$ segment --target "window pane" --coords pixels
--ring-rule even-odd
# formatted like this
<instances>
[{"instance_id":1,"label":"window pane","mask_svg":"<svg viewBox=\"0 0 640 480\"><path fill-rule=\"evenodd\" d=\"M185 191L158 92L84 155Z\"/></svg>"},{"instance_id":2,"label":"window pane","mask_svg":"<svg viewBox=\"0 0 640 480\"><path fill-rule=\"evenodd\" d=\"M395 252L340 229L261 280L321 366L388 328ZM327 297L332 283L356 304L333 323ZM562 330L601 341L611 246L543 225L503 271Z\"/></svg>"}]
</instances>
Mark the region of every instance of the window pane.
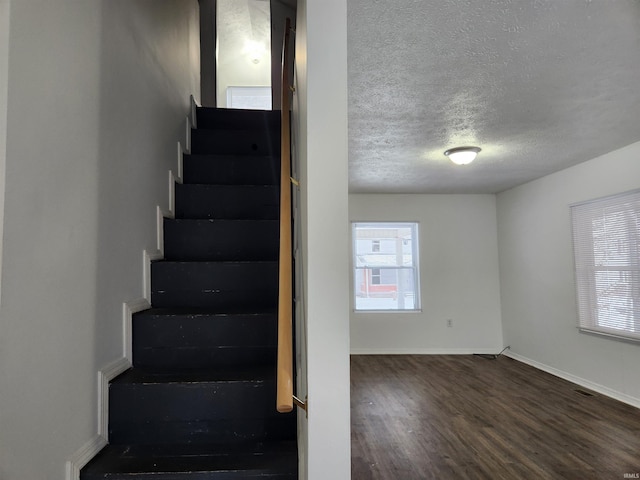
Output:
<instances>
[{"instance_id":1,"label":"window pane","mask_svg":"<svg viewBox=\"0 0 640 480\"><path fill-rule=\"evenodd\" d=\"M377 269L357 268L355 277L356 301L356 310L411 310L416 309L416 294L413 269L405 268ZM378 277L372 273L376 270L381 271Z\"/></svg>"},{"instance_id":2,"label":"window pane","mask_svg":"<svg viewBox=\"0 0 640 480\"><path fill-rule=\"evenodd\" d=\"M354 263L354 293L356 310L414 310L419 309L417 253L417 223L353 223Z\"/></svg>"}]
</instances>

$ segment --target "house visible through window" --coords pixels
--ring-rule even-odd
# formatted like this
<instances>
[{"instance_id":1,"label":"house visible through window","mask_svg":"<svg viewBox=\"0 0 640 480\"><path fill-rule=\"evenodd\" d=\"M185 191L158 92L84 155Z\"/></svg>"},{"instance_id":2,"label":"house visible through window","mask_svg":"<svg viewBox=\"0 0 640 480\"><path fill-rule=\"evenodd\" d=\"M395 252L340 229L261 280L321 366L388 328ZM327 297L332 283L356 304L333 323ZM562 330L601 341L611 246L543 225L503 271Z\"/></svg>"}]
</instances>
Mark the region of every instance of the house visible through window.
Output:
<instances>
[{"instance_id":1,"label":"house visible through window","mask_svg":"<svg viewBox=\"0 0 640 480\"><path fill-rule=\"evenodd\" d=\"M418 238L417 223L366 222L368 223L353 222L352 226L353 232L354 300L355 310L418 310L420 306L419 296L418 247Z\"/></svg>"},{"instance_id":2,"label":"house visible through window","mask_svg":"<svg viewBox=\"0 0 640 480\"><path fill-rule=\"evenodd\" d=\"M640 341L640 190L628 193L604 198L571 206L572 219L579 326L581 330L632 339Z\"/></svg>"},{"instance_id":3,"label":"house visible through window","mask_svg":"<svg viewBox=\"0 0 640 480\"><path fill-rule=\"evenodd\" d=\"M380 285L381 281L381 269L379 268L373 268L369 271L371 272L371 277L370 275L372 285Z\"/></svg>"}]
</instances>

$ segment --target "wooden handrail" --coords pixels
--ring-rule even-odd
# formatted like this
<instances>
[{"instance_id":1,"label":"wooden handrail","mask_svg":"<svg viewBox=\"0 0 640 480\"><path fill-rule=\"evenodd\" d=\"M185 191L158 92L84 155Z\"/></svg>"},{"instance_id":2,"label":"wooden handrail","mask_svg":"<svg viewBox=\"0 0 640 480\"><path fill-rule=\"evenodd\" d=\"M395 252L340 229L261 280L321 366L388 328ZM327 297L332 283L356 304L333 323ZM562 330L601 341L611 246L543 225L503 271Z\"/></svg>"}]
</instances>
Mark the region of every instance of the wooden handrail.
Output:
<instances>
[{"instance_id":1,"label":"wooden handrail","mask_svg":"<svg viewBox=\"0 0 640 480\"><path fill-rule=\"evenodd\" d=\"M286 18L283 44L281 90L281 164L280 187L280 227L279 272L278 323L277 368L277 393L276 406L279 413L291 412L293 408L293 288L292 279L291 180L290 113L290 91L289 70L290 56L289 41L291 26L290 18Z\"/></svg>"}]
</instances>

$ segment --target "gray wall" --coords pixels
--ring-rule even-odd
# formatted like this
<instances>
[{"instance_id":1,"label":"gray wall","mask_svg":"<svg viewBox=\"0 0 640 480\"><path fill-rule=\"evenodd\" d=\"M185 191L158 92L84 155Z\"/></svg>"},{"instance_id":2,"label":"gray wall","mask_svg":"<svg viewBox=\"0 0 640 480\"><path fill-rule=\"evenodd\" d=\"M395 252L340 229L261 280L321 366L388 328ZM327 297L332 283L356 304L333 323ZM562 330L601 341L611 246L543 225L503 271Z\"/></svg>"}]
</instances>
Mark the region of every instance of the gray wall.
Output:
<instances>
[{"instance_id":1,"label":"gray wall","mask_svg":"<svg viewBox=\"0 0 640 480\"><path fill-rule=\"evenodd\" d=\"M97 434L97 371L123 356L122 302L142 297L142 251L156 249L156 204L168 209L167 171L176 165L176 141L184 138L184 124L190 94L200 92L197 0L55 0L35 0L11 3L9 46L5 214L0 317L0 478L7 480L63 479L66 459Z\"/></svg>"},{"instance_id":2,"label":"gray wall","mask_svg":"<svg viewBox=\"0 0 640 480\"><path fill-rule=\"evenodd\" d=\"M622 342L603 337L579 333L577 329L577 314L574 281L574 271L569 204L640 188L640 143L636 143L584 163L499 194L497 202L503 330L505 344L511 344L511 355L536 366L640 407L640 345Z\"/></svg>"},{"instance_id":3,"label":"gray wall","mask_svg":"<svg viewBox=\"0 0 640 480\"><path fill-rule=\"evenodd\" d=\"M4 215L5 165L6 167L6 154L7 108L8 68L9 23L10 5L10 0L0 0L0 272L2 265L2 246ZM1 277L0 275L0 304L1 302Z\"/></svg>"}]
</instances>

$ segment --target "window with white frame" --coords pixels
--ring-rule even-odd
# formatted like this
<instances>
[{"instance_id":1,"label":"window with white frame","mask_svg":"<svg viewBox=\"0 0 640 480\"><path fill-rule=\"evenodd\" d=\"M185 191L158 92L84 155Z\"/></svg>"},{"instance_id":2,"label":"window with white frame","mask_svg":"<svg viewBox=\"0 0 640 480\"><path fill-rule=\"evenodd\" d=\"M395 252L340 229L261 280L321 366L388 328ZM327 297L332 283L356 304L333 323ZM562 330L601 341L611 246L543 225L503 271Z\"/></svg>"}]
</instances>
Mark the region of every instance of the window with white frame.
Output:
<instances>
[{"instance_id":1,"label":"window with white frame","mask_svg":"<svg viewBox=\"0 0 640 480\"><path fill-rule=\"evenodd\" d=\"M640 190L572 205L571 209L579 326L581 330L640 341Z\"/></svg>"},{"instance_id":2,"label":"window with white frame","mask_svg":"<svg viewBox=\"0 0 640 480\"><path fill-rule=\"evenodd\" d=\"M412 311L420 309L418 258L418 230L417 223L401 222L352 222L353 254L354 307L356 311L374 310L381 311Z\"/></svg>"}]
</instances>

